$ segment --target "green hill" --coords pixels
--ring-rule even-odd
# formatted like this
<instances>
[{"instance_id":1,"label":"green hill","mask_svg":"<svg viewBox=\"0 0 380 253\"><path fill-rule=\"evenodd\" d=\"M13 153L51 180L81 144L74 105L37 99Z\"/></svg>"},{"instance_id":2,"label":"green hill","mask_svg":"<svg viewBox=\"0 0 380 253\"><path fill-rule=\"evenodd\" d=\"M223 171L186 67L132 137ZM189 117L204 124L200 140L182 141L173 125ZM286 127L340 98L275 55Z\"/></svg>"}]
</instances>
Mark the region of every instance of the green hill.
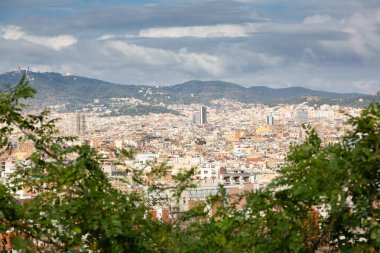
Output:
<instances>
[{"instance_id":1,"label":"green hill","mask_svg":"<svg viewBox=\"0 0 380 253\"><path fill-rule=\"evenodd\" d=\"M76 110L92 103L97 98L101 103L106 105L110 103L111 98L135 98L150 106L140 106L136 108L143 108L144 113L149 112L151 107L152 112L165 111L161 104L165 105L177 103L202 103L207 104L214 99L229 99L238 101L244 103L258 103L271 105L275 105L281 103L298 103L308 101L314 104L335 104L359 106L364 106L368 104L372 101L380 101L379 94L373 96L355 93L347 93L343 94L339 93L310 90L302 87L295 87L276 89L260 86L244 87L237 84L221 81L200 81L194 80L171 86L149 86L117 84L85 77L70 75L64 75L50 72L46 73L32 72L24 70L20 71L8 72L0 75L0 84L16 84L20 79L23 74L27 74L30 81L31 86L38 90L36 101L31 101L32 108L40 108L52 105L65 104L66 110ZM129 110L124 108L122 111L127 112L136 110ZM152 107L161 105L158 109ZM169 110L165 112L173 112Z\"/></svg>"}]
</instances>

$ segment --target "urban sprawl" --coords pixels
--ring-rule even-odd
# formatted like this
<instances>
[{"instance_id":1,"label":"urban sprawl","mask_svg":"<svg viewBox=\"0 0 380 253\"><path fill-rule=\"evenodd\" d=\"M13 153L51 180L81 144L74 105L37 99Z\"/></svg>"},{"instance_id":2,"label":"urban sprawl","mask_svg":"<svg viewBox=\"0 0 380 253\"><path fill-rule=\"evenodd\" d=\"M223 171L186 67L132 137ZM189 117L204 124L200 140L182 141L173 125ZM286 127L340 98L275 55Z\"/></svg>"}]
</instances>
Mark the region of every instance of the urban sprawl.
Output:
<instances>
[{"instance_id":1,"label":"urban sprawl","mask_svg":"<svg viewBox=\"0 0 380 253\"><path fill-rule=\"evenodd\" d=\"M130 191L135 187L132 178L133 170L150 170L154 164L167 163L167 173L159 179L162 184L171 185L173 180L172 176L195 167L193 179L197 187L188 189L182 193L179 205L179 211L185 211L216 192L221 184L226 190L227 194L231 196L264 187L278 176L278 169L283 165L290 146L302 142L306 135L303 124L309 124L316 129L324 144L336 142L341 138L347 127L344 123L347 118L342 112L352 115L358 115L361 110L356 108L326 105L318 106L306 103L295 105L279 105L274 107L252 104L245 104L228 100L213 100L208 106L197 104L186 105L182 104L168 106L182 113L178 116L171 114L151 114L143 116L127 116L105 117L100 100L95 100L93 105L80 111L71 113L52 113L52 118L58 118L57 126L61 134L67 136L78 136L77 143L87 143L98 150L102 166L114 187L122 191ZM11 139L12 150L1 154L1 180L5 183L19 164L29 157L33 151L32 143L18 141L19 136L16 132ZM115 163L115 148L134 149L135 153L134 159L126 159L121 163ZM169 216L171 202L166 206L155 206L154 211L157 218L166 220ZM33 198L33 193L21 189L16 196L21 199ZM122 103L135 103L131 99Z\"/></svg>"}]
</instances>

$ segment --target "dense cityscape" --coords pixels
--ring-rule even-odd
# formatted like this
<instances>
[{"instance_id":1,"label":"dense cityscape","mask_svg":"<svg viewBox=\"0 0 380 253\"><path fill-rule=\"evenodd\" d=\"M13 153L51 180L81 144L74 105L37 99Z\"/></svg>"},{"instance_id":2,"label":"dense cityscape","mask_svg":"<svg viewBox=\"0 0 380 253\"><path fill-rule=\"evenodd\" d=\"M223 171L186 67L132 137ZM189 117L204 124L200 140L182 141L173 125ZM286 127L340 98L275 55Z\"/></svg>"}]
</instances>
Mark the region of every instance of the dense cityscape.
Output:
<instances>
[{"instance_id":1,"label":"dense cityscape","mask_svg":"<svg viewBox=\"0 0 380 253\"><path fill-rule=\"evenodd\" d=\"M183 192L180 209L185 212L198 201L204 201L211 195L216 193L219 185L223 185L231 196L243 193L248 190L253 191L264 187L278 175L277 170L283 165L290 146L302 143L306 135L303 125L309 124L315 128L323 141L324 145L337 142L348 128L344 123L347 119L345 113L352 116L358 116L361 109L348 107L324 105L317 107L306 103L295 105L280 105L273 107L256 104L245 104L228 100L214 100L209 107L198 104L185 105L181 104L170 106L175 110L180 111L181 115L165 114L151 114L144 116L130 116L104 117L101 101L97 100L81 111L70 113L52 113L51 118L58 119L57 126L62 136L78 136L77 143L87 144L97 149L101 156L103 169L116 189L124 191L133 189L132 175L134 169L148 171L153 164L167 163L167 175L159 180L163 183L171 185L172 176L195 167L193 179L197 187ZM20 160L27 158L33 151L26 143L18 143L17 136L13 136L13 148L11 152L2 155L1 181L5 182L15 169ZM122 165L112 162L115 156L113 149L135 149L135 159L124 160ZM31 198L33 194L20 190L19 199ZM170 207L170 202L168 206L154 206L162 218L162 210ZM130 178L127 183L121 179ZM128 103L133 103L133 100L127 99ZM123 101L123 99L113 99Z\"/></svg>"}]
</instances>

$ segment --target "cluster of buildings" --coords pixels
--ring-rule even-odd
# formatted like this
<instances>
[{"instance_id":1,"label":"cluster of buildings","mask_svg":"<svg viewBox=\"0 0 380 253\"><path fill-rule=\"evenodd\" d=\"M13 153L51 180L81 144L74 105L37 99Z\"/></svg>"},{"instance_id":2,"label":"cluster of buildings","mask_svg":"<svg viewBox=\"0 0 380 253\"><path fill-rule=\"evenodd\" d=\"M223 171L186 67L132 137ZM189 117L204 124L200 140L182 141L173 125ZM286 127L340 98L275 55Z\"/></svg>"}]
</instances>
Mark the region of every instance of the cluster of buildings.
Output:
<instances>
[{"instance_id":1,"label":"cluster of buildings","mask_svg":"<svg viewBox=\"0 0 380 253\"><path fill-rule=\"evenodd\" d=\"M346 117L340 111L342 110L352 115L358 115L360 109L325 105L318 107L309 104L268 106L247 104L226 100L215 100L208 106L197 104L182 104L172 106L182 115L164 114L153 114L142 116L129 116L107 117L101 116L95 111L53 114L52 117L59 118L57 125L62 135L77 135L79 143L87 143L98 150L104 170L114 187L126 192L136 187L132 179L133 171L138 170L148 171L158 164L166 163L166 174L156 179L163 185L175 185L174 175L194 168L192 179L197 186L183 192L178 202L169 203L166 207L154 207L157 217L167 216L167 211L179 202L176 211L186 211L217 192L221 184L231 198L236 195L264 187L279 175L278 170L283 164L290 146L302 142L306 135L302 127L304 123L311 124L317 131L325 144L338 141L346 129L345 123ZM12 153L4 153L0 156L1 162L1 180L5 181L14 170L17 163L28 157L33 150L31 144L15 142ZM115 163L115 156L112 152L116 148L133 148L136 152L134 159L127 159L121 163ZM29 198L28 193L20 191L19 198ZM244 205L244 201L237 204Z\"/></svg>"}]
</instances>

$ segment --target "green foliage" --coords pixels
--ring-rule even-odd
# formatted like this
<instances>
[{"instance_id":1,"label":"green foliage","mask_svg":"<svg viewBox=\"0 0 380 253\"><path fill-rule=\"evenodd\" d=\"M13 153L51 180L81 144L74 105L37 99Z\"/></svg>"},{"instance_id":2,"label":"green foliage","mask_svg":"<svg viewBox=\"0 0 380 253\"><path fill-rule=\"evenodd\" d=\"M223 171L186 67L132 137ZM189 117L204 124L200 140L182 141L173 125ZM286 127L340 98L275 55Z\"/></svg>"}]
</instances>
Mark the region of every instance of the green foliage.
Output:
<instances>
[{"instance_id":1,"label":"green foliage","mask_svg":"<svg viewBox=\"0 0 380 253\"><path fill-rule=\"evenodd\" d=\"M6 232L10 227L9 221L10 222L20 219L20 206L17 202L7 190L7 189L4 185L0 184L0 220L5 221L1 223L0 224L0 234L5 234Z\"/></svg>"},{"instance_id":2,"label":"green foliage","mask_svg":"<svg viewBox=\"0 0 380 253\"><path fill-rule=\"evenodd\" d=\"M281 176L275 180L270 186L261 193L250 194L247 208L251 208L255 223L262 219L264 225L259 236L273 242L266 249L261 250L261 242L253 246L261 251L304 251L313 252L324 247L330 250L336 249L373 252L379 250L379 195L380 145L380 105L374 104L363 110L360 117L350 117L348 123L354 128L346 134L341 143L329 145L322 147L321 142L314 129L306 127L308 136L303 144L291 147L285 166L281 170Z\"/></svg>"},{"instance_id":3,"label":"green foliage","mask_svg":"<svg viewBox=\"0 0 380 253\"><path fill-rule=\"evenodd\" d=\"M22 139L34 143L35 151L24 163L20 164L9 185L0 185L0 232L2 239L7 232L12 231L12 245L21 252L218 252L313 252L318 251L379 252L380 248L379 204L380 170L380 104L372 104L363 111L359 117L349 117L348 124L352 126L339 143L323 145L315 130L309 126L304 127L308 136L302 144L291 147L284 166L280 171L281 175L266 188L255 192L247 192L231 204L225 188L221 187L217 193L187 212L183 213L173 222L164 222L153 219L148 212L155 206L165 206L176 212L183 192L196 185L190 179L195 169L174 176L172 185L161 180L167 173L167 164L148 164L149 170L133 171L133 190L123 193L113 188L102 170L95 150L86 145L72 145L73 138L59 136L53 120L49 119L47 111L34 116L22 113L25 106L22 102L35 94L24 76L16 87L8 87L0 93L0 131L1 149L3 153L10 150L9 138L16 129L24 134ZM27 201L18 201L13 197L15 192L23 188L35 192L35 197ZM133 157L133 151L114 150L119 163ZM244 197L246 204L243 209L237 210L236 205Z\"/></svg>"},{"instance_id":4,"label":"green foliage","mask_svg":"<svg viewBox=\"0 0 380 253\"><path fill-rule=\"evenodd\" d=\"M157 222L147 217L145 204L140 197L133 194L126 195L112 188L98 161L97 152L86 145L67 145L74 138L59 137L53 120L48 119L48 112L43 112L38 115L24 115L20 113L23 107L18 101L22 98L27 98L35 92L27 85L27 81L24 77L17 86L6 90L0 97L3 125L1 135L4 149L8 147L8 137L15 128L24 133L24 139L34 143L35 152L30 156L28 160L17 169L8 188L1 186L1 204L2 233L9 229L13 229L18 236L13 245L26 252L29 239L35 240L45 243L44 251L65 251L70 249L74 251L86 251L91 249L96 252L154 251L155 245L152 241L151 229L143 229L157 226ZM21 204L11 197L11 193L24 188L36 193L34 198ZM122 155L131 156L126 151Z\"/></svg>"}]
</instances>

